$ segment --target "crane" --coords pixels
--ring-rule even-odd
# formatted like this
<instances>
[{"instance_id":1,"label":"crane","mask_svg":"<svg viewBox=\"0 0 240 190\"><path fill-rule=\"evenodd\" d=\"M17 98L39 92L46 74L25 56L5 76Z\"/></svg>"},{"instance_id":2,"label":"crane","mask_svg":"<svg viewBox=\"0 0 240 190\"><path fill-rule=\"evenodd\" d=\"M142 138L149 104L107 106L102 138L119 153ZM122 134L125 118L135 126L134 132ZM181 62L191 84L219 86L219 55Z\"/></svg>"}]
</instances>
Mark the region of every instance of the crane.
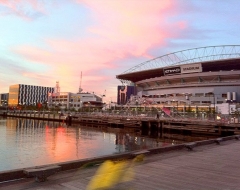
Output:
<instances>
[{"instance_id":1,"label":"crane","mask_svg":"<svg viewBox=\"0 0 240 190\"><path fill-rule=\"evenodd\" d=\"M106 90L105 88L103 95L102 93L102 97L106 97Z\"/></svg>"}]
</instances>

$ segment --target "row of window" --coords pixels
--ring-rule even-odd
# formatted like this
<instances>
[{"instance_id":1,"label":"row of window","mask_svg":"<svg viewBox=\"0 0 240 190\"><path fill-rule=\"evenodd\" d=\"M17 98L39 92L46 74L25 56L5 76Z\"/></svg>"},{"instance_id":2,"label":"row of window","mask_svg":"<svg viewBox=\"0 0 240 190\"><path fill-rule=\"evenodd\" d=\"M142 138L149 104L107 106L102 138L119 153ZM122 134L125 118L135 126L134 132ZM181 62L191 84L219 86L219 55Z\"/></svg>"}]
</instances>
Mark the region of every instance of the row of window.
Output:
<instances>
[{"instance_id":1,"label":"row of window","mask_svg":"<svg viewBox=\"0 0 240 190\"><path fill-rule=\"evenodd\" d=\"M53 102L67 102L67 99L52 99ZM71 99L70 102L80 102L80 98L79 100L75 100Z\"/></svg>"},{"instance_id":2,"label":"row of window","mask_svg":"<svg viewBox=\"0 0 240 190\"><path fill-rule=\"evenodd\" d=\"M53 99L66 98L69 96L65 95L63 96L52 96L52 100Z\"/></svg>"},{"instance_id":3,"label":"row of window","mask_svg":"<svg viewBox=\"0 0 240 190\"><path fill-rule=\"evenodd\" d=\"M191 92L190 94L185 93L187 94L182 94L178 93L180 94L176 93L178 94L169 94L153 95L142 95L143 98L161 98L176 97L187 97L185 96L189 97L193 96L198 97L212 97L216 96L212 93L195 93L194 96ZM227 98L227 94L223 93L225 94L221 94L222 99L223 98Z\"/></svg>"},{"instance_id":4,"label":"row of window","mask_svg":"<svg viewBox=\"0 0 240 190\"><path fill-rule=\"evenodd\" d=\"M179 101L169 101L171 102L165 101L161 101L163 102L155 102L158 104L162 104L177 105L185 105L189 103L182 101L177 102ZM210 104L214 102L208 101L191 101L190 104ZM225 102L222 101L217 101L217 104L221 104Z\"/></svg>"},{"instance_id":5,"label":"row of window","mask_svg":"<svg viewBox=\"0 0 240 190\"><path fill-rule=\"evenodd\" d=\"M69 104L70 107L80 107L80 104ZM58 104L58 106L65 106L66 108L67 104ZM55 106L55 104L49 104L49 106Z\"/></svg>"}]
</instances>

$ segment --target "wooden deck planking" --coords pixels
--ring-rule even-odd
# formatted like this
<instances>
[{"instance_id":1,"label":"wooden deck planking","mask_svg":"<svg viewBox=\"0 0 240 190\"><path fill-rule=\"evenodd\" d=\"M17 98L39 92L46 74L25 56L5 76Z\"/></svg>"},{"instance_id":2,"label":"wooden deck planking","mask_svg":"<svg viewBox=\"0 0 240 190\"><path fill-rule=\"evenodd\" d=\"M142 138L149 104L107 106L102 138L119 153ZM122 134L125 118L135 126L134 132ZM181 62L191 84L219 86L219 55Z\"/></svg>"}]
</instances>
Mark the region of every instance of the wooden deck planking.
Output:
<instances>
[{"instance_id":1,"label":"wooden deck planking","mask_svg":"<svg viewBox=\"0 0 240 190\"><path fill-rule=\"evenodd\" d=\"M208 190L221 189L235 190L239 189L240 183L239 177L240 175L240 141L232 140L224 141L222 145L218 145L214 144L196 147L194 151L180 150L148 156L146 156L146 161L140 163L135 166L134 169L136 175L134 180L130 182L117 185L120 188L125 189L129 188L141 190L158 190L162 189L166 190L183 189L204 189ZM98 167L88 168L61 172L49 177L48 181L41 183L34 182L34 179L29 179L0 185L0 189L71 189L85 189L87 185L96 171Z\"/></svg>"}]
</instances>

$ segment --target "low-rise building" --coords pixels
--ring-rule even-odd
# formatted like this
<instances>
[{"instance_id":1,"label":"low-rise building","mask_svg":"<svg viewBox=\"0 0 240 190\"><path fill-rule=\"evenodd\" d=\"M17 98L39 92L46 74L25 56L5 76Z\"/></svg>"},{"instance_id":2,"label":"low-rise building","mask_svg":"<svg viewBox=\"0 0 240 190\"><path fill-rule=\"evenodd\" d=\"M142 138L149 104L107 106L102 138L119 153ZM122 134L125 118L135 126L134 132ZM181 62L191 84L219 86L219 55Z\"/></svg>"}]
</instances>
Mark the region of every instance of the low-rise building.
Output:
<instances>
[{"instance_id":1,"label":"low-rise building","mask_svg":"<svg viewBox=\"0 0 240 190\"><path fill-rule=\"evenodd\" d=\"M62 110L66 110L73 109L77 111L79 111L82 109L86 109L86 108L90 110L96 109L100 109L104 106L103 105L102 97L93 93L86 92L82 92L82 90L80 87L78 93L64 92L60 92L60 89L59 82L56 82L55 90L54 93L49 93L48 100L48 107L51 108L57 108Z\"/></svg>"},{"instance_id":2,"label":"low-rise building","mask_svg":"<svg viewBox=\"0 0 240 190\"><path fill-rule=\"evenodd\" d=\"M103 105L102 98L99 96L95 94L86 92L77 93L65 92L59 92L55 93L49 94L48 99L48 107L51 108L59 108L62 110L67 109L73 109L77 111L82 108L84 108L95 109L93 108L99 109L103 107Z\"/></svg>"},{"instance_id":3,"label":"low-rise building","mask_svg":"<svg viewBox=\"0 0 240 190\"><path fill-rule=\"evenodd\" d=\"M9 93L1 93L0 96L0 106L2 107L6 107L8 104L8 99Z\"/></svg>"}]
</instances>

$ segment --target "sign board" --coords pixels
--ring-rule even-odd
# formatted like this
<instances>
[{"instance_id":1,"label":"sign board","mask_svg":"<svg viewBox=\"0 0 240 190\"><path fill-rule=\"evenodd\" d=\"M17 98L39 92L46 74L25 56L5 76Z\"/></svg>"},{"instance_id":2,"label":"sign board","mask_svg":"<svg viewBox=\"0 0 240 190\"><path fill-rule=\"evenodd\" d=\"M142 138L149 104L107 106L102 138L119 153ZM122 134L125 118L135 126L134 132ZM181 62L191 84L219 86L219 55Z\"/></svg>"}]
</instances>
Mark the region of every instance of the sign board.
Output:
<instances>
[{"instance_id":1,"label":"sign board","mask_svg":"<svg viewBox=\"0 0 240 190\"><path fill-rule=\"evenodd\" d=\"M189 64L176 67L167 68L163 69L164 75L168 75L183 74L189 73L202 72L202 65L201 63L198 63L194 64Z\"/></svg>"},{"instance_id":2,"label":"sign board","mask_svg":"<svg viewBox=\"0 0 240 190\"><path fill-rule=\"evenodd\" d=\"M182 65L181 68L181 73L191 73L198 72L202 72L202 67L201 63L197 63L199 64L194 64Z\"/></svg>"},{"instance_id":3,"label":"sign board","mask_svg":"<svg viewBox=\"0 0 240 190\"><path fill-rule=\"evenodd\" d=\"M229 105L230 113L230 114L234 114L237 110L236 109L236 105L234 103L233 105Z\"/></svg>"},{"instance_id":4,"label":"sign board","mask_svg":"<svg viewBox=\"0 0 240 190\"><path fill-rule=\"evenodd\" d=\"M228 103L221 103L223 104L218 104L214 105L216 106L216 112L222 114L229 114L229 107Z\"/></svg>"},{"instance_id":5,"label":"sign board","mask_svg":"<svg viewBox=\"0 0 240 190\"><path fill-rule=\"evenodd\" d=\"M172 68L167 68L163 70L164 74L165 75L169 75L180 74L181 72L181 68L179 67L170 67Z\"/></svg>"},{"instance_id":6,"label":"sign board","mask_svg":"<svg viewBox=\"0 0 240 190\"><path fill-rule=\"evenodd\" d=\"M217 113L226 114L234 114L236 110L236 106L235 104L231 105L230 103L230 105L227 103L223 103L221 104L216 104L216 109Z\"/></svg>"}]
</instances>

